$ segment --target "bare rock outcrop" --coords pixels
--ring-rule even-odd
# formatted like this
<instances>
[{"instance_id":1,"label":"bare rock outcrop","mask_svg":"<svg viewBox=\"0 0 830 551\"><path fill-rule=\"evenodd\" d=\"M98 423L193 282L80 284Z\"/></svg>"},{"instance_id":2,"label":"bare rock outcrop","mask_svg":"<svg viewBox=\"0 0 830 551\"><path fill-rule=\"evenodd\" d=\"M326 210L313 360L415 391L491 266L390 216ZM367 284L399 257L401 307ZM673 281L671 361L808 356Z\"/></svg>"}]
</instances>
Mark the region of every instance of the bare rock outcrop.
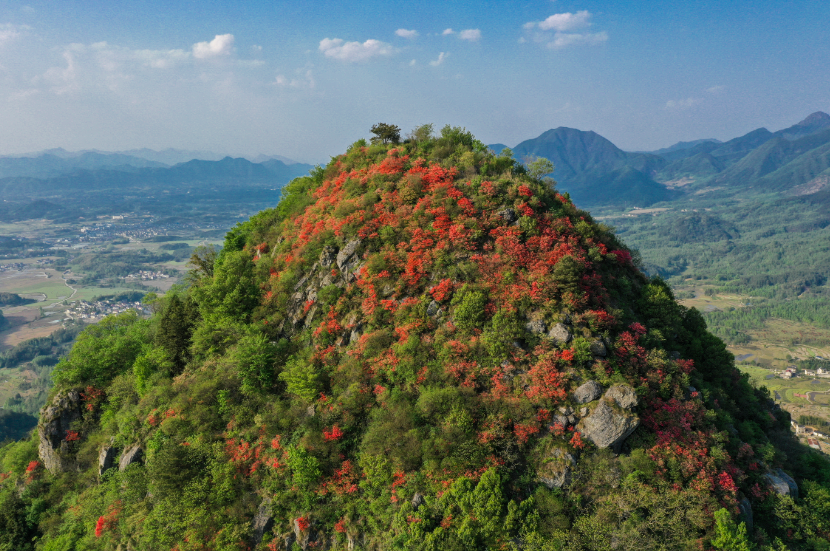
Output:
<instances>
[{"instance_id":1,"label":"bare rock outcrop","mask_svg":"<svg viewBox=\"0 0 830 551\"><path fill-rule=\"evenodd\" d=\"M348 242L338 253L336 257L336 262L339 269L345 279L350 282L356 278L353 273L356 269L360 261L360 257L356 253L361 243L360 239L355 239Z\"/></svg>"},{"instance_id":2,"label":"bare rock outcrop","mask_svg":"<svg viewBox=\"0 0 830 551\"><path fill-rule=\"evenodd\" d=\"M133 445L124 450L119 461L119 470L123 471L130 465L143 462L144 453L139 445Z\"/></svg>"},{"instance_id":3,"label":"bare rock outcrop","mask_svg":"<svg viewBox=\"0 0 830 551\"><path fill-rule=\"evenodd\" d=\"M66 439L72 427L72 424L81 419L83 414L83 405L80 393L76 388L60 392L42 409L38 426L39 443L38 454L46 469L53 473L66 472L77 468L76 458L72 452L73 442Z\"/></svg>"},{"instance_id":4,"label":"bare rock outcrop","mask_svg":"<svg viewBox=\"0 0 830 551\"><path fill-rule=\"evenodd\" d=\"M571 332L568 329L563 323L558 323L552 327L548 334L548 336L555 344L560 345L568 343L571 340L572 336Z\"/></svg>"},{"instance_id":5,"label":"bare rock outcrop","mask_svg":"<svg viewBox=\"0 0 830 551\"><path fill-rule=\"evenodd\" d=\"M778 468L764 475L769 485L774 491L780 495L790 495L793 499L797 499L799 495L798 487L794 479L787 474L782 469Z\"/></svg>"},{"instance_id":6,"label":"bare rock outcrop","mask_svg":"<svg viewBox=\"0 0 830 551\"><path fill-rule=\"evenodd\" d=\"M634 408L638 403L638 398L635 390L631 387L627 385L614 385L608 389L604 397L615 401L617 405L623 408L630 409Z\"/></svg>"},{"instance_id":7,"label":"bare rock outcrop","mask_svg":"<svg viewBox=\"0 0 830 551\"><path fill-rule=\"evenodd\" d=\"M607 357L607 348L604 342L600 339L596 339L590 343L590 350L593 355L597 357Z\"/></svg>"},{"instance_id":8,"label":"bare rock outcrop","mask_svg":"<svg viewBox=\"0 0 830 551\"><path fill-rule=\"evenodd\" d=\"M552 455L550 461L546 463L540 471L536 471L541 482L551 489L568 487L572 480L572 468L576 466L576 458L570 453L560 450L556 450Z\"/></svg>"},{"instance_id":9,"label":"bare rock outcrop","mask_svg":"<svg viewBox=\"0 0 830 551\"><path fill-rule=\"evenodd\" d=\"M101 448L98 459L98 475L102 477L105 472L114 467L115 459L118 450L112 446L106 445Z\"/></svg>"},{"instance_id":10,"label":"bare rock outcrop","mask_svg":"<svg viewBox=\"0 0 830 551\"><path fill-rule=\"evenodd\" d=\"M531 333L537 335L543 335L546 331L546 326L543 320L533 320L526 323L525 326L526 330Z\"/></svg>"},{"instance_id":11,"label":"bare rock outcrop","mask_svg":"<svg viewBox=\"0 0 830 551\"><path fill-rule=\"evenodd\" d=\"M579 404L584 404L598 399L602 394L603 389L595 380L590 380L579 386L573 393L574 400Z\"/></svg>"},{"instance_id":12,"label":"bare rock outcrop","mask_svg":"<svg viewBox=\"0 0 830 551\"><path fill-rule=\"evenodd\" d=\"M251 542L255 546L262 542L265 533L271 530L274 525L274 519L271 513L271 501L267 498L259 506L257 512L252 521L252 533Z\"/></svg>"},{"instance_id":13,"label":"bare rock outcrop","mask_svg":"<svg viewBox=\"0 0 830 551\"><path fill-rule=\"evenodd\" d=\"M633 433L639 425L640 421L639 417L629 410L637 405L636 394L632 388L625 385L614 385L602 398L590 414L581 421L577 427L584 438L594 443L599 448L610 448L617 452L625 439Z\"/></svg>"}]
</instances>

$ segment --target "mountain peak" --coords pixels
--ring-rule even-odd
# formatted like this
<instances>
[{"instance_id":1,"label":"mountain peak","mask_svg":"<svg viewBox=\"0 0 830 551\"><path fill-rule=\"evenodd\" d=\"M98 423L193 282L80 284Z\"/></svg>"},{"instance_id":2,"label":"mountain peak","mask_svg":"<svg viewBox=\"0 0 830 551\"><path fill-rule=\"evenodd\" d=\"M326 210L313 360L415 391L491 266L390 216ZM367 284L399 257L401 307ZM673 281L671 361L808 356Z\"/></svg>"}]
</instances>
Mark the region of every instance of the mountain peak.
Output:
<instances>
[{"instance_id":1,"label":"mountain peak","mask_svg":"<svg viewBox=\"0 0 830 551\"><path fill-rule=\"evenodd\" d=\"M803 120L795 125L793 126L800 127L808 126L811 127L825 127L830 126L830 115L821 111L818 111L813 113L808 116Z\"/></svg>"}]
</instances>

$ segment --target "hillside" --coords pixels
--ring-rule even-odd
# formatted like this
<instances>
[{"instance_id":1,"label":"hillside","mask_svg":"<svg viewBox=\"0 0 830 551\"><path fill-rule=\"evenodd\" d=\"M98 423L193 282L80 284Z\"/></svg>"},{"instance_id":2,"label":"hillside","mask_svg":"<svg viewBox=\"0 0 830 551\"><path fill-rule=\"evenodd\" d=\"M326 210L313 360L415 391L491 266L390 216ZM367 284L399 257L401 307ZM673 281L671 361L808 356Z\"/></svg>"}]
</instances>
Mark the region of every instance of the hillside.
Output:
<instances>
[{"instance_id":1,"label":"hillside","mask_svg":"<svg viewBox=\"0 0 830 551\"><path fill-rule=\"evenodd\" d=\"M493 152L463 129L446 126L437 137L425 126L404 144L355 142L347 152L285 186L281 202L231 229L220 252L197 249L187 285L154 300L152 319L123 313L86 329L54 371L56 387L32 438L0 448L0 549L63 549L512 549L827 549L830 526L830 461L792 438L789 415L737 370L723 343L708 332L700 312L679 306L665 282L644 276L636 254L543 176L544 162L522 164ZM693 228L704 238L733 234L734 228L713 216L688 217L674 232ZM620 167L619 178L638 180L633 168Z\"/></svg>"}]
</instances>

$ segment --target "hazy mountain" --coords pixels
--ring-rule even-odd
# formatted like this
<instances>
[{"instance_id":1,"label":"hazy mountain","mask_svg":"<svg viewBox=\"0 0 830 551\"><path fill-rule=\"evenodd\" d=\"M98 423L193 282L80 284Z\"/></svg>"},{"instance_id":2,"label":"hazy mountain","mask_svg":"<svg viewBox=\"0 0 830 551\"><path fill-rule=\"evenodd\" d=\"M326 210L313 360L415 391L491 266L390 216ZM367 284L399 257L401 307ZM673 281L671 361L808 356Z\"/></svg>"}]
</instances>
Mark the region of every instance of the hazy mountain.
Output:
<instances>
[{"instance_id":1,"label":"hazy mountain","mask_svg":"<svg viewBox=\"0 0 830 551\"><path fill-rule=\"evenodd\" d=\"M218 161L192 160L172 167L156 168L135 168L130 171L109 169L77 170L71 173L47 178L13 177L0 179L0 196L9 197L47 196L63 194L69 192L99 192L108 190L119 194L143 192L164 187L171 191L182 191L190 189L196 193L224 193L231 189L250 187L268 187L281 186L294 178L308 173L311 166L303 164L286 165L279 160L271 160L264 164L256 164L244 159L227 157Z\"/></svg>"},{"instance_id":2,"label":"hazy mountain","mask_svg":"<svg viewBox=\"0 0 830 551\"><path fill-rule=\"evenodd\" d=\"M297 161L280 155L270 155L258 154L260 155L244 157L250 161L254 163L263 163L272 160L277 160L282 162L287 165L298 164L302 164Z\"/></svg>"},{"instance_id":3,"label":"hazy mountain","mask_svg":"<svg viewBox=\"0 0 830 551\"><path fill-rule=\"evenodd\" d=\"M104 168L129 171L133 168L159 168L169 166L165 164L129 155L110 153L85 152L77 155L69 156L63 156L47 153L31 157L0 157L0 178L19 176L25 176L42 178L55 176L72 172L81 169L88 169L92 170Z\"/></svg>"},{"instance_id":4,"label":"hazy mountain","mask_svg":"<svg viewBox=\"0 0 830 551\"><path fill-rule=\"evenodd\" d=\"M196 159L212 161L218 161L224 158L225 155L210 151L192 150L182 150L169 148L159 151L144 148L118 152L120 153L170 165L174 165Z\"/></svg>"},{"instance_id":5,"label":"hazy mountain","mask_svg":"<svg viewBox=\"0 0 830 551\"><path fill-rule=\"evenodd\" d=\"M756 183L769 174L771 178L764 178L764 187L775 189L784 189L805 183L827 167L828 155L828 146L830 146L830 128L822 132L808 134L800 138L792 140L785 139L780 133L748 153L737 162L715 177L714 182L732 185L747 185ZM772 173L777 172L793 162L794 164L773 177ZM798 173L798 178L791 177Z\"/></svg>"},{"instance_id":6,"label":"hazy mountain","mask_svg":"<svg viewBox=\"0 0 830 551\"><path fill-rule=\"evenodd\" d=\"M667 163L663 158L650 154L628 153L620 149L607 139L594 132L561 127L548 131L533 139L523 141L513 148L514 157L519 160L531 159L535 157L545 157L552 161L555 167L553 176L561 190L567 191L579 202L590 205L618 203L644 206L674 197L675 193L653 180L651 175Z\"/></svg>"},{"instance_id":7,"label":"hazy mountain","mask_svg":"<svg viewBox=\"0 0 830 551\"><path fill-rule=\"evenodd\" d=\"M492 151L497 154L502 153L500 152L504 149L509 147L504 144L500 143L497 143L493 144L488 144L488 148Z\"/></svg>"},{"instance_id":8,"label":"hazy mountain","mask_svg":"<svg viewBox=\"0 0 830 551\"><path fill-rule=\"evenodd\" d=\"M820 111L810 115L798 123L788 128L777 131L775 134L783 137L786 139L794 139L821 131L830 128L830 115Z\"/></svg>"},{"instance_id":9,"label":"hazy mountain","mask_svg":"<svg viewBox=\"0 0 830 551\"><path fill-rule=\"evenodd\" d=\"M707 139L702 139L690 141L681 141L671 146L654 151L649 152L655 155L663 155L677 151L687 150L704 143L714 143L718 144L722 141L712 138Z\"/></svg>"}]
</instances>

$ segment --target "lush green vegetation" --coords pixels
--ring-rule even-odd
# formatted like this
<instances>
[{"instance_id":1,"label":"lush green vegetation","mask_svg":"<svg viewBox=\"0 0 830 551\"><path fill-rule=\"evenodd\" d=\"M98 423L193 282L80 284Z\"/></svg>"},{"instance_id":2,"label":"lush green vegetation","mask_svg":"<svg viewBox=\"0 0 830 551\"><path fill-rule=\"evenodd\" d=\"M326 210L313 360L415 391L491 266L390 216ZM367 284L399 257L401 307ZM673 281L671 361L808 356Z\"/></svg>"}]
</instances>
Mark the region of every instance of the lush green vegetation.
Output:
<instances>
[{"instance_id":1,"label":"lush green vegetation","mask_svg":"<svg viewBox=\"0 0 830 551\"><path fill-rule=\"evenodd\" d=\"M827 549L830 530L830 461L792 438L788 414L772 405L766 388L754 388L736 368L722 341L708 332L702 314L677 304L668 284L642 274L633 255L608 228L596 223L544 178L543 162L528 169L506 154L495 156L466 130L447 126L436 136L424 126L401 144L356 142L347 152L285 187L282 202L230 230L221 251L196 249L187 286L151 300L155 314L150 320L123 313L86 329L54 371L55 393L81 392L79 415L57 449L74 468L46 467L35 437L0 448L0 549L284 549L287 542L369 549L520 549L533 551L592 549ZM557 421L560 408L579 410L572 391L587 379L635 388L639 426L616 453L582 438L583 425ZM145 460L98 474L99 451L108 445L122 451L136 444L145 449ZM764 474L782 466L800 483L798 499L771 491ZM750 531L736 512L742 498L753 505L755 523ZM535 328L570 327L572 340L554 340ZM274 521L256 538L251 522L258 513ZM566 469L571 483L557 489L545 479Z\"/></svg>"},{"instance_id":2,"label":"lush green vegetation","mask_svg":"<svg viewBox=\"0 0 830 551\"><path fill-rule=\"evenodd\" d=\"M29 304L36 302L34 299L30 299L22 297L18 294L5 292L0 292L0 306L15 306Z\"/></svg>"},{"instance_id":3,"label":"lush green vegetation","mask_svg":"<svg viewBox=\"0 0 830 551\"><path fill-rule=\"evenodd\" d=\"M757 196L747 201L741 197L716 201L698 200L692 203L700 213L671 211L659 215L615 220L619 234L641 252L645 269L666 278L673 287L682 289L702 285L708 286L707 293L737 294L751 297L748 305L726 311L704 312L707 322L714 333L731 344L743 344L752 340L747 332L761 328L769 318L779 318L823 328L830 328L830 289L827 285L827 275L830 271L830 232L823 206L811 206L801 201ZM826 341L809 344L827 345Z\"/></svg>"},{"instance_id":4,"label":"lush green vegetation","mask_svg":"<svg viewBox=\"0 0 830 551\"><path fill-rule=\"evenodd\" d=\"M106 280L116 280L138 272L142 270L155 271L154 264L166 262L187 260L190 256L190 249L176 249L171 251L155 252L142 249L136 251L120 250L112 248L80 255L70 261L68 265L74 272L84 274L79 283L83 284L94 285ZM62 264L59 269L65 268Z\"/></svg>"}]
</instances>

